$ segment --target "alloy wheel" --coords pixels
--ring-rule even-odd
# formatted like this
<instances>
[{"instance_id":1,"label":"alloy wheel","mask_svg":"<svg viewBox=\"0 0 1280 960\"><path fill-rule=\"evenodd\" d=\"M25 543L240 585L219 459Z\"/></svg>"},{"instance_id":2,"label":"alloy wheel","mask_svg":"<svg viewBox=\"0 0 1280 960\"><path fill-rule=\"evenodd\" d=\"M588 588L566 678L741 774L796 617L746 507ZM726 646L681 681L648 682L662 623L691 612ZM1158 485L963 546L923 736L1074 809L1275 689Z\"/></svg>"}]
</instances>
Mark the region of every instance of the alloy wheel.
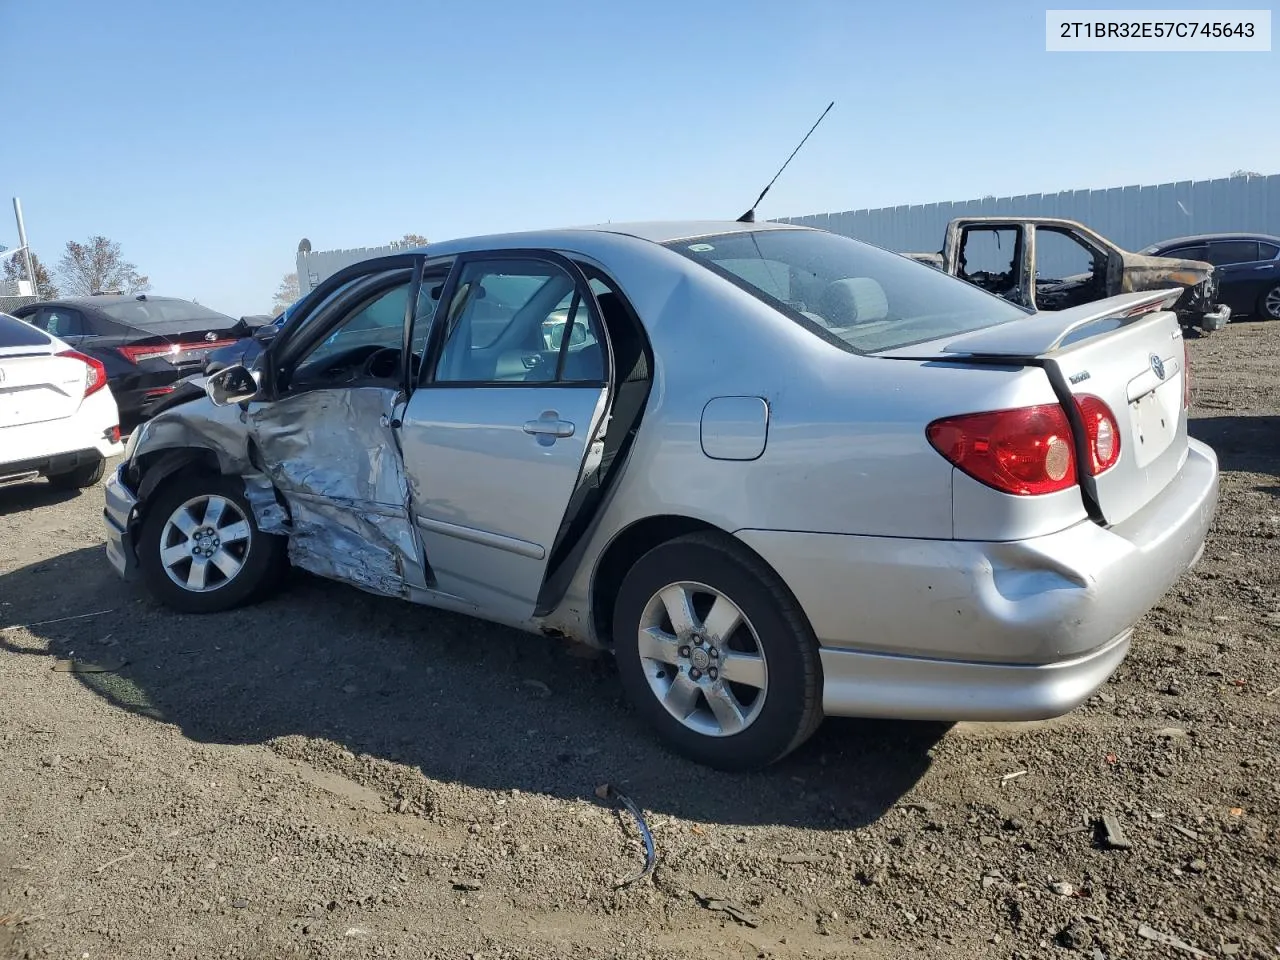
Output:
<instances>
[{"instance_id":1,"label":"alloy wheel","mask_svg":"<svg viewBox=\"0 0 1280 960\"><path fill-rule=\"evenodd\" d=\"M162 565L169 578L184 590L203 593L220 589L236 578L244 567L252 546L252 529L246 516L237 504L222 496L214 494L192 498L175 509L164 525L159 544Z\"/></svg>"}]
</instances>

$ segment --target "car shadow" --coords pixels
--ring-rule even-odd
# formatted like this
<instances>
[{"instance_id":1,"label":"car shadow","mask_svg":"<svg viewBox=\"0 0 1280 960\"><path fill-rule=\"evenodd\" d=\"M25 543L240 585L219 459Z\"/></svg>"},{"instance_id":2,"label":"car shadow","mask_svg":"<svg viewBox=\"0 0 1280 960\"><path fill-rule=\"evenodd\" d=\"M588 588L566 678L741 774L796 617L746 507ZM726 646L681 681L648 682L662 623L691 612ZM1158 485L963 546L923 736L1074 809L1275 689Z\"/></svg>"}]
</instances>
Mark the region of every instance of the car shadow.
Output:
<instances>
[{"instance_id":1,"label":"car shadow","mask_svg":"<svg viewBox=\"0 0 1280 960\"><path fill-rule=\"evenodd\" d=\"M1230 415L1222 416L1193 418L1187 423L1190 435L1206 443L1216 451L1221 470L1280 476L1280 459L1275 452L1280 444L1280 416L1267 415L1253 416Z\"/></svg>"},{"instance_id":2,"label":"car shadow","mask_svg":"<svg viewBox=\"0 0 1280 960\"><path fill-rule=\"evenodd\" d=\"M84 548L0 576L3 626L24 624L40 643L22 645L17 631L0 631L0 648L18 654L94 662L112 672L65 674L66 682L79 682L120 708L178 726L187 737L205 743L259 744L292 734L331 741L352 752L417 767L429 778L487 789L538 792L564 798L587 797L601 782L612 782L650 811L710 822L848 829L874 822L920 779L930 765L931 750L949 725L879 721L829 720L808 744L766 771L731 775L690 763L662 748L625 702L610 657L573 656L561 642L385 598L295 572L283 594L258 606L210 616L181 616L151 602L140 585L122 586L98 548Z\"/></svg>"},{"instance_id":3,"label":"car shadow","mask_svg":"<svg viewBox=\"0 0 1280 960\"><path fill-rule=\"evenodd\" d=\"M51 506L72 500L81 494L81 490L56 488L42 479L0 486L0 516L19 513L42 506Z\"/></svg>"}]
</instances>

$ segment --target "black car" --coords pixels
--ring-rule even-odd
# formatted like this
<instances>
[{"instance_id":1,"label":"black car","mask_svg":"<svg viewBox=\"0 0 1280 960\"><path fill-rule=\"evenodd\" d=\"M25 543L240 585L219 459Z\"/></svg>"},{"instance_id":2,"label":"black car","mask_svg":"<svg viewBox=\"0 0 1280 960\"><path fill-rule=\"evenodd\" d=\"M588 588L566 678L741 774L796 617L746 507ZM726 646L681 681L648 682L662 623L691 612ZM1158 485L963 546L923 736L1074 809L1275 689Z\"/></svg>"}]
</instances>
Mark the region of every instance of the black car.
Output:
<instances>
[{"instance_id":1,"label":"black car","mask_svg":"<svg viewBox=\"0 0 1280 960\"><path fill-rule=\"evenodd\" d=\"M1218 282L1218 298L1231 308L1233 316L1252 315L1261 319L1280 320L1280 237L1262 234L1240 233L1217 233L1171 239L1143 248L1142 254L1198 260L1213 264Z\"/></svg>"},{"instance_id":2,"label":"black car","mask_svg":"<svg viewBox=\"0 0 1280 960\"><path fill-rule=\"evenodd\" d=\"M176 382L201 369L209 351L233 344L254 332L250 324L184 299L143 295L101 295L45 301L20 308L13 314L104 363L110 387L124 421L136 422L149 416L157 403L173 392Z\"/></svg>"}]
</instances>

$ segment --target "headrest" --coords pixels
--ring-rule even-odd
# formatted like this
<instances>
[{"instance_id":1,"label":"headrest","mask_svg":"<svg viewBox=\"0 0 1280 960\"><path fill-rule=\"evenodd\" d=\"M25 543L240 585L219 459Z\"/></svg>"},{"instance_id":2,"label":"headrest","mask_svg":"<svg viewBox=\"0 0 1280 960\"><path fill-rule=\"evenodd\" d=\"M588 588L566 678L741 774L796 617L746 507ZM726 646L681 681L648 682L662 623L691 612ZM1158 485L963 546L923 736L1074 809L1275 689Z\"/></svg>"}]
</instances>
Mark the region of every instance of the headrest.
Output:
<instances>
[{"instance_id":1,"label":"headrest","mask_svg":"<svg viewBox=\"0 0 1280 960\"><path fill-rule=\"evenodd\" d=\"M888 314L887 296L881 285L872 278L861 277L838 280L829 284L823 293L821 311L833 326L842 326L884 320Z\"/></svg>"}]
</instances>

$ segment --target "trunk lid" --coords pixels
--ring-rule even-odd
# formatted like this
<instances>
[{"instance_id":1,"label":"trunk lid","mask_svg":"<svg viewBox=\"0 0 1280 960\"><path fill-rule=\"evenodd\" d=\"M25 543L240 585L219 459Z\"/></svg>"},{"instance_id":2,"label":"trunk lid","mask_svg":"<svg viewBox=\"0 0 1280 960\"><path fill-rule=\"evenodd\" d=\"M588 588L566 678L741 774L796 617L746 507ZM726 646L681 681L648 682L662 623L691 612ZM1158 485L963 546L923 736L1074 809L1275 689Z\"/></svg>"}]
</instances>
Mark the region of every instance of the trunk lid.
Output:
<instances>
[{"instance_id":1,"label":"trunk lid","mask_svg":"<svg viewBox=\"0 0 1280 960\"><path fill-rule=\"evenodd\" d=\"M132 327L139 336L129 338L118 350L134 362L160 357L178 368L190 367L196 370L202 366L205 358L211 351L236 343L250 332L242 321L232 321L228 324L212 324L201 321L173 321Z\"/></svg>"},{"instance_id":2,"label":"trunk lid","mask_svg":"<svg viewBox=\"0 0 1280 960\"><path fill-rule=\"evenodd\" d=\"M1085 472L1083 421L1074 402L1063 403L1074 428L1077 465L1085 498L1107 525L1122 522L1155 498L1178 473L1187 454L1187 412L1183 406L1185 376L1183 336L1176 315L1168 311L1182 291L1169 289L1127 294L1057 312L1044 312L994 327L880 354L889 358L1034 365L1044 368L1060 400L1076 400L1091 394L1109 407L1119 428L1120 460L1095 478Z\"/></svg>"},{"instance_id":3,"label":"trunk lid","mask_svg":"<svg viewBox=\"0 0 1280 960\"><path fill-rule=\"evenodd\" d=\"M74 414L79 408L84 395L88 369L84 363L73 358L56 356L51 345L40 352L30 347L24 349L0 347L0 428L22 426L65 418Z\"/></svg>"}]
</instances>

